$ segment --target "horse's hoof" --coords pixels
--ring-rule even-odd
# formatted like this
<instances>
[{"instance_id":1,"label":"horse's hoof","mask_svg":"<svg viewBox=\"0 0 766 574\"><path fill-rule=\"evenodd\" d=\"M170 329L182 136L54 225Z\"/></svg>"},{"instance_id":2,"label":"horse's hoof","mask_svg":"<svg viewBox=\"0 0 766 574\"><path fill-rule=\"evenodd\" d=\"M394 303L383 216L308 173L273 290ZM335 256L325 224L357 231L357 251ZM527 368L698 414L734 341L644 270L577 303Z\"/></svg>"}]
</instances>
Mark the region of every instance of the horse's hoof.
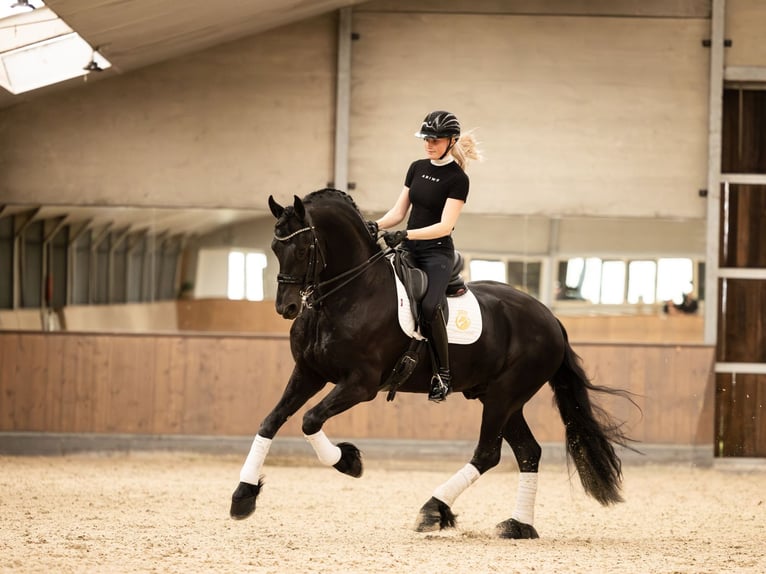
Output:
<instances>
[{"instance_id":1,"label":"horse's hoof","mask_svg":"<svg viewBox=\"0 0 766 574\"><path fill-rule=\"evenodd\" d=\"M432 497L420 510L415 528L416 532L429 532L447 528L455 527L456 523L456 515L454 515L449 506L436 498Z\"/></svg>"},{"instance_id":2,"label":"horse's hoof","mask_svg":"<svg viewBox=\"0 0 766 574\"><path fill-rule=\"evenodd\" d=\"M342 442L337 444L341 451L341 458L334 466L338 471L356 478L362 477L363 471L363 467L360 450L355 445L346 442Z\"/></svg>"},{"instance_id":3,"label":"horse's hoof","mask_svg":"<svg viewBox=\"0 0 766 574\"><path fill-rule=\"evenodd\" d=\"M539 538L539 535L535 528L531 525L522 523L512 518L500 523L496 527L499 537L509 539L535 539Z\"/></svg>"},{"instance_id":4,"label":"horse's hoof","mask_svg":"<svg viewBox=\"0 0 766 574\"><path fill-rule=\"evenodd\" d=\"M254 512L256 504L256 499L263 484L263 479L261 478L256 486L248 483L240 482L233 494L230 511L231 518L238 520L246 518Z\"/></svg>"}]
</instances>

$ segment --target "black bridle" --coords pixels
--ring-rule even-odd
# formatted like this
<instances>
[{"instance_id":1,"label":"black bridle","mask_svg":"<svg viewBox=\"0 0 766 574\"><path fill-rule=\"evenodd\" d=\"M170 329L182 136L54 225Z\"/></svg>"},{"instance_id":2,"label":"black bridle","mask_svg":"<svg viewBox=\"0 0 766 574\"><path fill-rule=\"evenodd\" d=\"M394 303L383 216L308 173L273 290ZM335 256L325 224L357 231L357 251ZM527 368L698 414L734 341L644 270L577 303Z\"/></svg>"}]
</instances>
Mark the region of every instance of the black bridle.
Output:
<instances>
[{"instance_id":1,"label":"black bridle","mask_svg":"<svg viewBox=\"0 0 766 574\"><path fill-rule=\"evenodd\" d=\"M320 246L314 225L309 225L293 232L286 236L281 237L274 234L274 239L281 242L286 242L304 232L310 232L312 236L312 241L309 247L309 259L303 278L279 272L277 276L277 282L281 284L302 286L299 292L301 297L301 313L305 308L310 309L361 275L373 264L378 260L383 258L390 250L377 252L360 264L331 278L324 281L319 281L319 275L327 266L326 258ZM322 288L340 282L333 288L318 296L314 296L314 292L320 292ZM320 267L319 262L320 258L322 262Z\"/></svg>"}]
</instances>

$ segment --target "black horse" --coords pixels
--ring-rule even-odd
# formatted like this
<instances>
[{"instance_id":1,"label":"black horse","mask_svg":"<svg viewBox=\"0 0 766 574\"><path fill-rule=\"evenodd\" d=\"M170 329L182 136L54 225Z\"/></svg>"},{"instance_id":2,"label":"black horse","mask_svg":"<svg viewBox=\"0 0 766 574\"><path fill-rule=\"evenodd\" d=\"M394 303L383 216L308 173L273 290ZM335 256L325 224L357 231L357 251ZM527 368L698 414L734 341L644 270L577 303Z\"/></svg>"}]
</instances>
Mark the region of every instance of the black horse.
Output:
<instances>
[{"instance_id":1,"label":"black horse","mask_svg":"<svg viewBox=\"0 0 766 574\"><path fill-rule=\"evenodd\" d=\"M356 478L363 474L359 450L350 443L331 444L321 427L330 418L378 395L412 340L398 327L394 275L381 247L370 234L363 217L348 193L326 188L294 200L293 206L283 207L269 197L270 209L277 219L272 247L280 263L275 310L287 319L295 319L289 335L295 366L281 399L263 421L239 477L241 481L232 496L231 517L240 519L252 514L262 484L260 473L272 439L288 418L331 381L335 387L303 417L302 430L322 462ZM467 284L480 303L483 330L478 340L470 345L450 345L450 359L455 391L482 402L483 410L479 440L470 463L434 491L434 496L421 508L415 529L422 532L456 525L451 507L458 495L500 461L503 438L510 444L521 472L514 515L497 526L499 535L506 538L537 538L532 522L541 449L524 419L523 406L549 380L566 430L566 449L577 470L586 493L605 505L621 502L621 462L613 447L628 440L620 429L601 408L591 402L588 392L625 393L590 384L567 338L566 330L548 308L532 297L503 283L480 281ZM428 393L431 377L430 360L422 360L398 391Z\"/></svg>"}]
</instances>

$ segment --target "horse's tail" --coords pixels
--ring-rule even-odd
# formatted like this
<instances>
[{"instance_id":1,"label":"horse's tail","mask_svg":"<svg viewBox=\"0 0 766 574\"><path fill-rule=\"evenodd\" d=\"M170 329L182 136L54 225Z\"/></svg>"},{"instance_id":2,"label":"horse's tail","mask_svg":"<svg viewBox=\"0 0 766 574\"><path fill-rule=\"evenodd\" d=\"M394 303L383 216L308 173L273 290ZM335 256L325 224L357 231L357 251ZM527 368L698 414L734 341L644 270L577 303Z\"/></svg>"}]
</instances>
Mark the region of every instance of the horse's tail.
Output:
<instances>
[{"instance_id":1,"label":"horse's tail","mask_svg":"<svg viewBox=\"0 0 766 574\"><path fill-rule=\"evenodd\" d=\"M614 449L614 444L631 448L627 444L630 440L624 434L619 423L615 422L604 409L590 402L589 391L622 396L635 403L627 392L594 385L588 379L580 363L580 359L572 349L565 329L559 322L565 341L565 352L562 364L550 381L556 403L566 430L566 456L574 462L585 492L605 506L623 501L620 491L622 478L621 461Z\"/></svg>"}]
</instances>

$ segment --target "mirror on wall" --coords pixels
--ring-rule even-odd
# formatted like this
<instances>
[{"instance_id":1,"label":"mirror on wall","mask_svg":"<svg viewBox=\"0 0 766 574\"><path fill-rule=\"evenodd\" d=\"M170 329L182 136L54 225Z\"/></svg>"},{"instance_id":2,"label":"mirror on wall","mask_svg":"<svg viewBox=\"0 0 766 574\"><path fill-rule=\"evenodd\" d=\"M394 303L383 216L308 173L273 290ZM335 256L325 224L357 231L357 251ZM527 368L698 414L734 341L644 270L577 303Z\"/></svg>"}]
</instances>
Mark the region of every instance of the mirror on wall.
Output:
<instances>
[{"instance_id":1,"label":"mirror on wall","mask_svg":"<svg viewBox=\"0 0 766 574\"><path fill-rule=\"evenodd\" d=\"M136 207L0 205L0 329L167 333L188 332L246 333L288 333L290 323L277 315L273 305L278 264L270 250L274 217L266 210L149 208ZM496 215L468 213L464 213L454 234L456 245L466 260L464 275L467 280L488 279L510 283L544 302L569 323L588 322L597 317L647 317L665 319L685 314L684 295L698 303L686 337L702 339L705 222L699 221ZM603 332L603 325L591 328L591 339Z\"/></svg>"}]
</instances>

